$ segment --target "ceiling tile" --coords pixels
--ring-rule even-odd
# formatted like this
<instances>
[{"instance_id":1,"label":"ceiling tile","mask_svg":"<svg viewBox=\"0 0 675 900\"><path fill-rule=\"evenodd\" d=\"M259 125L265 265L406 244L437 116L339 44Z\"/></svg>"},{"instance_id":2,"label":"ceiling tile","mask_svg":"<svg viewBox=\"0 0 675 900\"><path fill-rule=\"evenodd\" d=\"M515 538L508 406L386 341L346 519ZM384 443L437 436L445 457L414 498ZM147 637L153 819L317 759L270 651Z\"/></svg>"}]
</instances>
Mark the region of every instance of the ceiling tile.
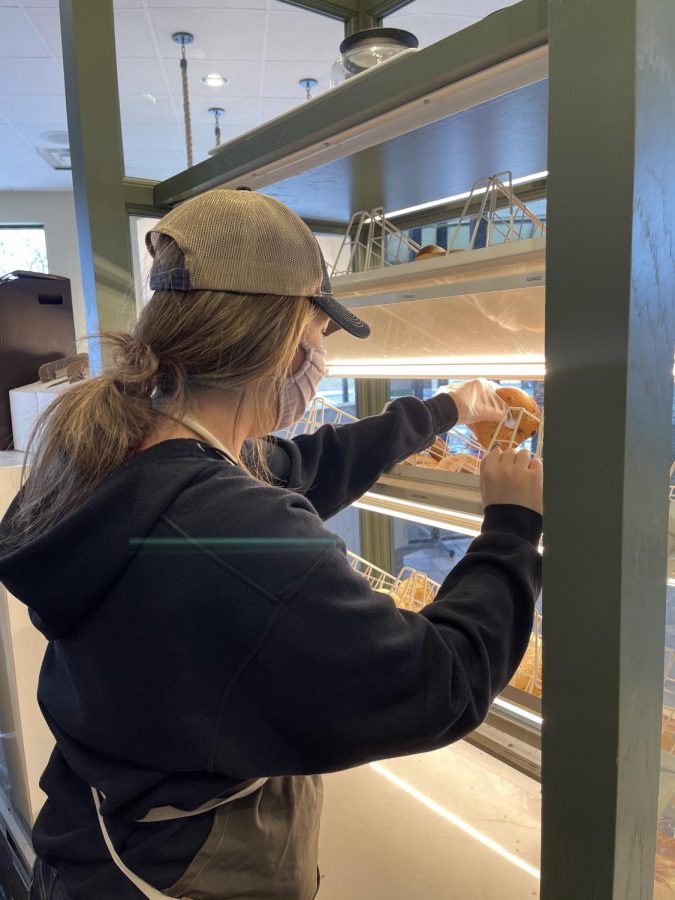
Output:
<instances>
[{"instance_id":1,"label":"ceiling tile","mask_svg":"<svg viewBox=\"0 0 675 900\"><path fill-rule=\"evenodd\" d=\"M149 126L155 123L167 123L172 124L176 122L176 113L170 98L165 95L156 97L156 103L152 103L138 95L132 94L120 95L120 105L124 134L126 123L145 123Z\"/></svg>"},{"instance_id":2,"label":"ceiling tile","mask_svg":"<svg viewBox=\"0 0 675 900\"><path fill-rule=\"evenodd\" d=\"M22 135L7 122L0 120L0 148L4 152L4 148L24 148L24 152L27 147L27 141ZM0 172L4 167L0 166Z\"/></svg>"},{"instance_id":3,"label":"ceiling tile","mask_svg":"<svg viewBox=\"0 0 675 900\"><path fill-rule=\"evenodd\" d=\"M518 0L415 0L397 12L385 17L385 25L389 27L397 27L393 24L396 19L406 15L453 14L473 18L481 18L497 10L513 5Z\"/></svg>"},{"instance_id":4,"label":"ceiling tile","mask_svg":"<svg viewBox=\"0 0 675 900\"><path fill-rule=\"evenodd\" d=\"M215 146L214 122L207 125L198 123L193 126L193 136L195 143L209 150ZM238 136L248 130L248 126L230 124L225 120L221 122L221 143L224 143Z\"/></svg>"},{"instance_id":5,"label":"ceiling tile","mask_svg":"<svg viewBox=\"0 0 675 900\"><path fill-rule=\"evenodd\" d=\"M114 19L115 27L116 52L118 60L130 58L155 58L155 47L144 9L115 9Z\"/></svg>"},{"instance_id":6,"label":"ceiling tile","mask_svg":"<svg viewBox=\"0 0 675 900\"><path fill-rule=\"evenodd\" d=\"M448 36L468 27L476 22L476 18L453 15L405 15L401 13L394 23L389 21L393 16L387 20L387 26L401 28L411 32L418 38L420 50Z\"/></svg>"},{"instance_id":7,"label":"ceiling tile","mask_svg":"<svg viewBox=\"0 0 675 900\"><path fill-rule=\"evenodd\" d=\"M264 122L276 117L306 102L303 98L268 98L261 100L260 107L260 116L259 121Z\"/></svg>"},{"instance_id":8,"label":"ceiling tile","mask_svg":"<svg viewBox=\"0 0 675 900\"><path fill-rule=\"evenodd\" d=\"M0 93L6 95L26 95L46 93L63 95L65 90L64 86L62 65L50 58L40 58L14 59L0 58Z\"/></svg>"},{"instance_id":9,"label":"ceiling tile","mask_svg":"<svg viewBox=\"0 0 675 900\"><path fill-rule=\"evenodd\" d=\"M2 54L4 58L14 58L49 57L49 52L33 27L26 13L20 8L2 6L0 10L0 34L2 34Z\"/></svg>"},{"instance_id":10,"label":"ceiling tile","mask_svg":"<svg viewBox=\"0 0 675 900\"><path fill-rule=\"evenodd\" d=\"M184 145L184 133L182 125L176 122L170 123L160 123L130 122L125 120L123 127L123 142L125 151L142 151L147 154L149 150L161 154L164 149L171 150L181 149Z\"/></svg>"},{"instance_id":11,"label":"ceiling tile","mask_svg":"<svg viewBox=\"0 0 675 900\"><path fill-rule=\"evenodd\" d=\"M143 0L114 0L114 9L143 8Z\"/></svg>"},{"instance_id":12,"label":"ceiling tile","mask_svg":"<svg viewBox=\"0 0 675 900\"><path fill-rule=\"evenodd\" d=\"M33 95L28 103L25 97L18 96L0 96L0 114L4 115L14 125L29 124L40 124L45 122L66 121L65 97L57 95ZM64 124L59 127L64 128Z\"/></svg>"},{"instance_id":13,"label":"ceiling tile","mask_svg":"<svg viewBox=\"0 0 675 900\"><path fill-rule=\"evenodd\" d=\"M52 54L57 57L62 57L62 52L59 9L37 8L26 11L28 15L37 29ZM45 50L42 55L48 55Z\"/></svg>"},{"instance_id":14,"label":"ceiling tile","mask_svg":"<svg viewBox=\"0 0 675 900\"><path fill-rule=\"evenodd\" d=\"M262 97L296 97L300 99L305 99L305 88L299 85L299 79L304 78L316 78L319 82L318 87L312 89L312 96L316 96L330 87L330 72L334 59L304 62L300 60L282 61L268 61L265 65L265 69L262 92Z\"/></svg>"},{"instance_id":15,"label":"ceiling tile","mask_svg":"<svg viewBox=\"0 0 675 900\"><path fill-rule=\"evenodd\" d=\"M161 55L165 58L178 59L180 55L180 47L172 42L171 35L177 31L191 31L195 36L195 42L187 47L188 59L233 60L253 60L262 58L266 15L263 10L247 9L206 9L194 10L153 8L150 13Z\"/></svg>"},{"instance_id":16,"label":"ceiling tile","mask_svg":"<svg viewBox=\"0 0 675 900\"><path fill-rule=\"evenodd\" d=\"M19 0L25 8L52 8L59 9L59 0Z\"/></svg>"},{"instance_id":17,"label":"ceiling tile","mask_svg":"<svg viewBox=\"0 0 675 900\"><path fill-rule=\"evenodd\" d=\"M342 22L307 11L293 11L290 7L288 12L271 12L269 18L269 29L267 41L267 60L310 60L335 59L339 52L339 46L344 37L344 28Z\"/></svg>"},{"instance_id":18,"label":"ceiling tile","mask_svg":"<svg viewBox=\"0 0 675 900\"><path fill-rule=\"evenodd\" d=\"M61 121L45 120L32 123L12 123L20 136L24 138L25 143L35 146L55 146L42 137L43 133L62 131L67 133L67 124L65 115Z\"/></svg>"},{"instance_id":19,"label":"ceiling tile","mask_svg":"<svg viewBox=\"0 0 675 900\"><path fill-rule=\"evenodd\" d=\"M339 52L340 43L344 38L344 26L335 19L330 19L326 16L318 16L314 13L301 11L295 12L270 12L269 30L267 41L267 60L308 60L335 59Z\"/></svg>"},{"instance_id":20,"label":"ceiling tile","mask_svg":"<svg viewBox=\"0 0 675 900\"><path fill-rule=\"evenodd\" d=\"M164 8L171 9L175 8L188 10L199 9L266 9L267 5L266 0L148 0L148 6L152 8Z\"/></svg>"},{"instance_id":21,"label":"ceiling tile","mask_svg":"<svg viewBox=\"0 0 675 900\"><path fill-rule=\"evenodd\" d=\"M153 95L167 94L169 90L168 79L164 76L161 63L154 57L153 59L127 59L118 61L117 69L119 90L120 94L139 94L149 93Z\"/></svg>"},{"instance_id":22,"label":"ceiling tile","mask_svg":"<svg viewBox=\"0 0 675 900\"><path fill-rule=\"evenodd\" d=\"M44 161L42 166L15 169L10 172L0 170L0 191L61 191L72 190L72 175L70 171L60 171L52 170Z\"/></svg>"}]
</instances>

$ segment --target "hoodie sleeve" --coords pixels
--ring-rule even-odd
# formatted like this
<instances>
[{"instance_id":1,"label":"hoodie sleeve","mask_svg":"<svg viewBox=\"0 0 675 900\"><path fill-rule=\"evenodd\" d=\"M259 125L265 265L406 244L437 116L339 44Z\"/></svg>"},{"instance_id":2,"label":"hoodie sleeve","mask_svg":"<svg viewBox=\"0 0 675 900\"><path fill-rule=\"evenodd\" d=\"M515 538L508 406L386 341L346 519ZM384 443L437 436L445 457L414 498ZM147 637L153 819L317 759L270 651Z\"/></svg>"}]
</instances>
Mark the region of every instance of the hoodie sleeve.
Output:
<instances>
[{"instance_id":1,"label":"hoodie sleeve","mask_svg":"<svg viewBox=\"0 0 675 900\"><path fill-rule=\"evenodd\" d=\"M452 428L457 423L457 409L450 395L440 395L425 401L409 396L392 402L384 413L342 426L325 425L313 434L300 436L291 441L270 437L269 465L277 484L305 495L324 521L334 515L363 495L389 467L413 454L430 446L436 436Z\"/></svg>"},{"instance_id":2,"label":"hoodie sleeve","mask_svg":"<svg viewBox=\"0 0 675 900\"><path fill-rule=\"evenodd\" d=\"M352 570L338 545L328 549L309 573L302 586L273 616L263 640L225 697L219 726L211 751L211 766L245 777L330 772L382 758L432 750L462 738L482 722L494 698L511 679L525 651L532 627L533 609L541 584L541 559L536 547L541 532L541 517L521 507L489 506L482 532L442 584L435 601L418 614L399 610L388 596L371 590L364 578Z\"/></svg>"}]
</instances>

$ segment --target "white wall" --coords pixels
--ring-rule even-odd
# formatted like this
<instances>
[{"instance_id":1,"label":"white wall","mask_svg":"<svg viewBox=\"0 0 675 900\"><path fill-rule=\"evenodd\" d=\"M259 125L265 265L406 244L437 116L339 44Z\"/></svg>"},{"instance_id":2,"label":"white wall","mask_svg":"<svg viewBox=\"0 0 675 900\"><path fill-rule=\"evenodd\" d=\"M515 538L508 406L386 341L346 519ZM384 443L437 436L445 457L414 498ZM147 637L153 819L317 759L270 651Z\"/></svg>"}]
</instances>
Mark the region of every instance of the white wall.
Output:
<instances>
[{"instance_id":1,"label":"white wall","mask_svg":"<svg viewBox=\"0 0 675 900\"><path fill-rule=\"evenodd\" d=\"M43 225L45 229L49 273L69 277L71 284L76 337L80 339L86 335L86 327L73 194L69 192L0 192L0 224L32 224ZM84 346L79 344L78 349L84 351Z\"/></svg>"}]
</instances>

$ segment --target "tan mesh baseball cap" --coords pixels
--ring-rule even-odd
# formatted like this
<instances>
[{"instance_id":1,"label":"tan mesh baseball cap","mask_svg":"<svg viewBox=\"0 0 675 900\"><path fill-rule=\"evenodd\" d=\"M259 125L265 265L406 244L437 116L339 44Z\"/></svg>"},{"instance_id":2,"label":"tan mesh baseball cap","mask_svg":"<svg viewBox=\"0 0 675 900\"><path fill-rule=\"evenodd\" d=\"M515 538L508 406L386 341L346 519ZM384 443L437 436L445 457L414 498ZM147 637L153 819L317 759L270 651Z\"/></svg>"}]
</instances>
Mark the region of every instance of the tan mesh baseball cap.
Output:
<instances>
[{"instance_id":1,"label":"tan mesh baseball cap","mask_svg":"<svg viewBox=\"0 0 675 900\"><path fill-rule=\"evenodd\" d=\"M335 324L356 337L365 338L370 335L370 327L334 298L324 258L316 238L304 222L288 207L268 195L246 190L214 189L184 202L167 213L146 235L146 244L151 256L155 257L160 233L173 238L183 252L185 261L184 268L152 272L150 289L182 291L204 289L243 293L307 297L327 314Z\"/></svg>"}]
</instances>

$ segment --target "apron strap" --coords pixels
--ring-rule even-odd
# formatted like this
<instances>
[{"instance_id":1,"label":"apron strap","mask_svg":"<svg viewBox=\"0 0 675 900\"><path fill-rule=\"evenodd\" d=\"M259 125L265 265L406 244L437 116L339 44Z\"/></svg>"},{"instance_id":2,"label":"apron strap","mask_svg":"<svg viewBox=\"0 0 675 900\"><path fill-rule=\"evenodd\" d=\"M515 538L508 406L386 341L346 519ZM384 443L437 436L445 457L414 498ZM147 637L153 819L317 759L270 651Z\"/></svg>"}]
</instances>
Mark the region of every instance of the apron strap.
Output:
<instances>
[{"instance_id":1,"label":"apron strap","mask_svg":"<svg viewBox=\"0 0 675 900\"><path fill-rule=\"evenodd\" d=\"M92 787L91 789L97 813L99 823L102 834L108 850L112 859L118 868L134 885L139 890L142 895L150 900L167 900L167 896L147 883L132 872L124 863L118 854L114 847L108 832L100 810L100 800L98 791ZM178 900L178 898L173 898L173 900ZM187 900L187 898L182 898L182 900Z\"/></svg>"},{"instance_id":2,"label":"apron strap","mask_svg":"<svg viewBox=\"0 0 675 900\"><path fill-rule=\"evenodd\" d=\"M249 795L262 787L268 778L259 778L248 783L238 791L225 797L210 801L193 810L186 811L170 806L158 807L150 810L139 822L152 822L165 821L196 816ZM132 882L142 895L150 900L189 900L189 898L172 898L153 887L130 870L124 863L115 849L101 813L99 792L96 788L91 787L92 794L102 835L108 850L113 861L121 872Z\"/></svg>"}]
</instances>

